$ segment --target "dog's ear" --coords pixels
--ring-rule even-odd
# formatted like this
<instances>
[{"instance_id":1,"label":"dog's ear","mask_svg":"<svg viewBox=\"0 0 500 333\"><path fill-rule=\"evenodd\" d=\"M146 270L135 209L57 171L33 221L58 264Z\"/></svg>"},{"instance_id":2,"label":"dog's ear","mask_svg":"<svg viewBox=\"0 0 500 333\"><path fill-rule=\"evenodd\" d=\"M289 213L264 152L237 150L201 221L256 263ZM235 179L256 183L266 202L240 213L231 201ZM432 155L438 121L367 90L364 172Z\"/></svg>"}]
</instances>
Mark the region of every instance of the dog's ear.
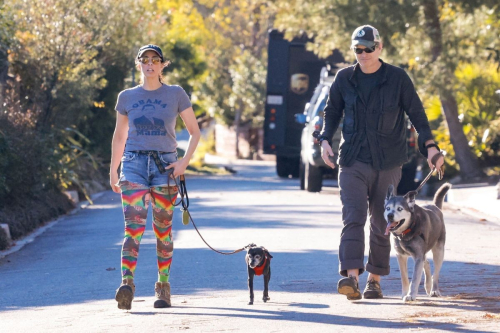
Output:
<instances>
[{"instance_id":1,"label":"dog's ear","mask_svg":"<svg viewBox=\"0 0 500 333\"><path fill-rule=\"evenodd\" d=\"M274 258L273 257L269 252L267 249L264 249L265 254L270 258Z\"/></svg>"},{"instance_id":2,"label":"dog's ear","mask_svg":"<svg viewBox=\"0 0 500 333\"><path fill-rule=\"evenodd\" d=\"M385 200L385 204L387 204L387 203L390 199L391 198L395 195L393 195L394 189L394 187L391 183L388 188L387 194Z\"/></svg>"},{"instance_id":3,"label":"dog's ear","mask_svg":"<svg viewBox=\"0 0 500 333\"><path fill-rule=\"evenodd\" d=\"M415 199L417 192L415 191L410 191L403 197L406 199L409 209L412 213L414 212L415 200Z\"/></svg>"}]
</instances>

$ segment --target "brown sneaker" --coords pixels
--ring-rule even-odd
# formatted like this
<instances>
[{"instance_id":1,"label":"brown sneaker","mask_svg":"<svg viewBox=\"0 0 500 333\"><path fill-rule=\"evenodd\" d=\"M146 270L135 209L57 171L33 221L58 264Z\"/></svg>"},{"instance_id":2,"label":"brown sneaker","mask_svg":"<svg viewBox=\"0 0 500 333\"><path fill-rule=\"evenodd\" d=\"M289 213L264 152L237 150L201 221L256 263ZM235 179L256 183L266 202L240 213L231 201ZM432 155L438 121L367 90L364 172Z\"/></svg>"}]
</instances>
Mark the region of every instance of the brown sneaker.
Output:
<instances>
[{"instance_id":1,"label":"brown sneaker","mask_svg":"<svg viewBox=\"0 0 500 333\"><path fill-rule=\"evenodd\" d=\"M130 310L131 308L131 304L134 297L135 290L135 286L133 282L133 279L123 279L122 283L116 292L115 299L118 303L118 308L121 309Z\"/></svg>"},{"instance_id":2,"label":"brown sneaker","mask_svg":"<svg viewBox=\"0 0 500 333\"><path fill-rule=\"evenodd\" d=\"M168 282L156 282L155 285L155 292L156 300L154 303L154 308L164 308L169 307L171 306L170 295L171 295L170 290L170 283Z\"/></svg>"},{"instance_id":3,"label":"brown sneaker","mask_svg":"<svg viewBox=\"0 0 500 333\"><path fill-rule=\"evenodd\" d=\"M359 288L358 282L354 276L348 276L350 277L343 278L338 281L338 284L337 288L339 293L341 294L346 295L348 300L358 300L362 298Z\"/></svg>"},{"instance_id":4,"label":"brown sneaker","mask_svg":"<svg viewBox=\"0 0 500 333\"><path fill-rule=\"evenodd\" d=\"M379 299L383 298L382 289L381 291L380 283L372 279L372 280L367 281L367 283L363 293L363 298L368 299Z\"/></svg>"}]
</instances>

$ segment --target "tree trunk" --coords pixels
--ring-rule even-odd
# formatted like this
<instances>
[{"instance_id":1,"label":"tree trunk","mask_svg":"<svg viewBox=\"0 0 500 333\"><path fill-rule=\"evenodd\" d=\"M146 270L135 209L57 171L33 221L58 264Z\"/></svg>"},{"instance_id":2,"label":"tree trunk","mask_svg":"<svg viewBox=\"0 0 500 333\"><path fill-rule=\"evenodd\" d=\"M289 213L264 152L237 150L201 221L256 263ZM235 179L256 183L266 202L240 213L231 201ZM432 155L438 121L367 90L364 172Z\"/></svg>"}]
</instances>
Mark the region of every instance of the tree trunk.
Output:
<instances>
[{"instance_id":1,"label":"tree trunk","mask_svg":"<svg viewBox=\"0 0 500 333\"><path fill-rule=\"evenodd\" d=\"M441 62L442 73L445 83L439 88L439 95L443 110L448 126L450 134L450 140L453 146L455 153L456 160L460 167L461 177L465 179L484 176L484 174L480 168L477 157L471 151L468 142L458 118L458 109L457 102L454 95L453 86L454 72L445 64ZM426 32L431 42L432 62L439 61L442 54L442 32L439 19L439 11L436 0L423 0L423 5L425 20Z\"/></svg>"},{"instance_id":2,"label":"tree trunk","mask_svg":"<svg viewBox=\"0 0 500 333\"><path fill-rule=\"evenodd\" d=\"M235 115L234 125L236 136L235 140L236 150L236 157L237 159L240 158L239 143L239 133L241 120L242 112L241 102L239 99L238 107L236 108Z\"/></svg>"},{"instance_id":3,"label":"tree trunk","mask_svg":"<svg viewBox=\"0 0 500 333\"><path fill-rule=\"evenodd\" d=\"M8 75L9 63L6 61L1 61L0 64L0 107L2 107L4 103L4 98Z\"/></svg>"},{"instance_id":4,"label":"tree trunk","mask_svg":"<svg viewBox=\"0 0 500 333\"><path fill-rule=\"evenodd\" d=\"M53 88L56 86L58 79L58 74L54 73L52 77L50 85L43 92L44 98L42 110L37 122L36 127L38 131L43 132L51 127L49 122L51 117L53 97L52 92Z\"/></svg>"},{"instance_id":5,"label":"tree trunk","mask_svg":"<svg viewBox=\"0 0 500 333\"><path fill-rule=\"evenodd\" d=\"M451 91L442 91L440 94L440 99L450 134L450 139L454 149L456 160L460 167L461 177L465 179L485 176L481 169L477 157L472 153L468 144L468 141L463 131L462 125L459 121L458 114L458 109L456 100Z\"/></svg>"}]
</instances>

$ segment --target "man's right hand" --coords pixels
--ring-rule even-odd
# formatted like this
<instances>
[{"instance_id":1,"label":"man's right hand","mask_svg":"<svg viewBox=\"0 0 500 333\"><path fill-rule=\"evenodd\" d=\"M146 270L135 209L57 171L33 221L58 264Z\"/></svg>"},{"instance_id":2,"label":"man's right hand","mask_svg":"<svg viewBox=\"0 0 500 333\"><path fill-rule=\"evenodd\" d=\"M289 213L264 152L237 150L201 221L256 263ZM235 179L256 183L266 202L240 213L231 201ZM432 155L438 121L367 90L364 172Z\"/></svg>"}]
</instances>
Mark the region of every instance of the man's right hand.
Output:
<instances>
[{"instance_id":1,"label":"man's right hand","mask_svg":"<svg viewBox=\"0 0 500 333\"><path fill-rule=\"evenodd\" d=\"M335 163L332 161L334 156L334 154L331 147L327 141L325 140L323 140L321 144L322 155L322 159L323 159L325 163L333 169L336 167Z\"/></svg>"}]
</instances>

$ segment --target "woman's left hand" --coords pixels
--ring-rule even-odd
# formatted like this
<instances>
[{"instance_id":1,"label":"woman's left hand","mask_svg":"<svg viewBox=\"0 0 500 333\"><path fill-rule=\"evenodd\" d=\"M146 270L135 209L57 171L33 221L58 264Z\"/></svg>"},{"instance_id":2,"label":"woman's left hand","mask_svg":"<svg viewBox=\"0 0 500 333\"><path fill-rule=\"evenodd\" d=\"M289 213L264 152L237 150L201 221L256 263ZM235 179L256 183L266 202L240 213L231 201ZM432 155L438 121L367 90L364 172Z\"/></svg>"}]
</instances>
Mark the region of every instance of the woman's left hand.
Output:
<instances>
[{"instance_id":1,"label":"woman's left hand","mask_svg":"<svg viewBox=\"0 0 500 333\"><path fill-rule=\"evenodd\" d=\"M176 177L177 177L184 174L187 167L189 163L189 161L184 159L183 157L175 162L171 163L166 169L174 169L173 172L173 176Z\"/></svg>"}]
</instances>

